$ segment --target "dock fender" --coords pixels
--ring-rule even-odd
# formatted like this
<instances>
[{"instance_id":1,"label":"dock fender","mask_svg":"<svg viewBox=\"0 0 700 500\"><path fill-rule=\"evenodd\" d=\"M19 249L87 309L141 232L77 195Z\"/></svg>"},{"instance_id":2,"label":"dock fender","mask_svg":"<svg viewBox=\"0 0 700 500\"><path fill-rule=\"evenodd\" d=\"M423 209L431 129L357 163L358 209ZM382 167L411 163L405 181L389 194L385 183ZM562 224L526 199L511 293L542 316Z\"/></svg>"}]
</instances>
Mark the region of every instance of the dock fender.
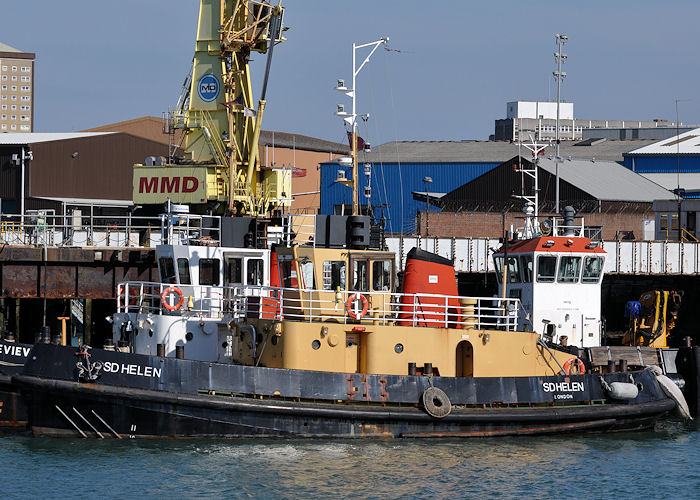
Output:
<instances>
[{"instance_id":1,"label":"dock fender","mask_svg":"<svg viewBox=\"0 0 700 500\"><path fill-rule=\"evenodd\" d=\"M678 386L668 377L664 375L662 369L657 366L653 365L646 368L656 375L656 379L663 391L669 398L675 401L677 410L681 417L688 420L693 420L688 405L682 392Z\"/></svg>"},{"instance_id":2,"label":"dock fender","mask_svg":"<svg viewBox=\"0 0 700 500\"><path fill-rule=\"evenodd\" d=\"M443 418L451 412L452 407L449 398L445 392L438 388L432 386L423 391L422 398L423 406L426 412L433 417L438 418Z\"/></svg>"}]
</instances>

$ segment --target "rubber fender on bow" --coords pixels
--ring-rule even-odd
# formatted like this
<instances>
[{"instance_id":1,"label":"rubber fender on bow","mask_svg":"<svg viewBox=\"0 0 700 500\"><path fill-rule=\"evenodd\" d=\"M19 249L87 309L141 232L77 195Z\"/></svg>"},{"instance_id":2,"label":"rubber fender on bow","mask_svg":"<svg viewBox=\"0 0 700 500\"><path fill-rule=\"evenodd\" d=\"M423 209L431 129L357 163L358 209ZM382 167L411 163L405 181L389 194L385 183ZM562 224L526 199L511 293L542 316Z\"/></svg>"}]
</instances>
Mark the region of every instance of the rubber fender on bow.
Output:
<instances>
[{"instance_id":1,"label":"rubber fender on bow","mask_svg":"<svg viewBox=\"0 0 700 500\"><path fill-rule=\"evenodd\" d=\"M445 392L438 388L434 387L429 387L423 392L422 399L423 405L426 412L433 417L438 418L442 418L446 416L451 412L452 406L448 396L447 396Z\"/></svg>"},{"instance_id":2,"label":"rubber fender on bow","mask_svg":"<svg viewBox=\"0 0 700 500\"><path fill-rule=\"evenodd\" d=\"M693 419L690 413L688 405L682 392L678 386L668 377L664 374L660 367L651 365L653 366L646 367L656 376L656 379L666 396L675 401L677 410L681 417L688 420L693 420Z\"/></svg>"}]
</instances>

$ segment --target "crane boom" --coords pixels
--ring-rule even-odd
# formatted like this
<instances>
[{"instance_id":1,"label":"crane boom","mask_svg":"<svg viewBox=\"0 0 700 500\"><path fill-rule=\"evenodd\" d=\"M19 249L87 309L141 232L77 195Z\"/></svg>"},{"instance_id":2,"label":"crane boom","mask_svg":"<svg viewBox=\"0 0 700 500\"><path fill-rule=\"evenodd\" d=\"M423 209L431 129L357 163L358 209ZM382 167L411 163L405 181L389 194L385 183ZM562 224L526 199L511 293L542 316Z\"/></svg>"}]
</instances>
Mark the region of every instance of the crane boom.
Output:
<instances>
[{"instance_id":1,"label":"crane boom","mask_svg":"<svg viewBox=\"0 0 700 500\"><path fill-rule=\"evenodd\" d=\"M265 100L265 91L274 45L285 39L281 36L283 12L280 0L274 5L268 0L201 0L194 57L188 85L176 111L171 116L171 128L183 130L182 157L161 165L134 165L134 203L142 204L171 202L205 206L209 202L217 202L233 213L261 216L275 207L288 206L291 202L284 193L291 193L291 176L289 172L274 170L260 165L258 143ZM262 94L255 110L249 66L251 52L267 53L268 57Z\"/></svg>"}]
</instances>

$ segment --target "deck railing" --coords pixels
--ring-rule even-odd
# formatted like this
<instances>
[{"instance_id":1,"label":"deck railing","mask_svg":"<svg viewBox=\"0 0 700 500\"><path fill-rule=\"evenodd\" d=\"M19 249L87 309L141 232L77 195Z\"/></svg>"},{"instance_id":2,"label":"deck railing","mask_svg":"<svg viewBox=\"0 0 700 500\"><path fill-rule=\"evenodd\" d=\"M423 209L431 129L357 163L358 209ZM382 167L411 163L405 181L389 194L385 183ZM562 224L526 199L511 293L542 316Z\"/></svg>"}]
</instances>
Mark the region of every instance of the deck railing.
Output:
<instances>
[{"instance_id":1,"label":"deck railing","mask_svg":"<svg viewBox=\"0 0 700 500\"><path fill-rule=\"evenodd\" d=\"M365 292L318 290L305 290L259 286L238 286L222 287L179 285L145 282L126 282L118 285L117 312L129 312L147 315L176 315L186 317L241 321L253 319L289 320L303 322L337 322L347 324L370 324L421 327L495 329L514 331L518 329L518 313L523 309L519 300L488 297L451 296L432 294L407 294L387 292Z\"/></svg>"}]
</instances>

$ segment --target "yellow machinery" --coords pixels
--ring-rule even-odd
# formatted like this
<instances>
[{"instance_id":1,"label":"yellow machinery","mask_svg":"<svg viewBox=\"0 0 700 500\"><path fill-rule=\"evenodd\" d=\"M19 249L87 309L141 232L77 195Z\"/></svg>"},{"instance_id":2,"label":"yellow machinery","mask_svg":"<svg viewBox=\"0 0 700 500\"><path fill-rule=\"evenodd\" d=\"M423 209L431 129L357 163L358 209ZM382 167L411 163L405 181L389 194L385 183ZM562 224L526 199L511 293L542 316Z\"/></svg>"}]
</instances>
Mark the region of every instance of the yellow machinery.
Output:
<instances>
[{"instance_id":1,"label":"yellow machinery","mask_svg":"<svg viewBox=\"0 0 700 500\"><path fill-rule=\"evenodd\" d=\"M134 166L133 183L133 202L139 204L159 204L167 201L212 207L219 206L234 214L263 215L275 207L291 204L291 172L261 167L258 144L272 53L275 44L281 41L283 11L280 0L273 6L269 0L201 0L195 51L192 69L176 112L170 116L168 130L180 129L184 131L183 158L160 166L158 159ZM267 53L267 63L261 97L255 111L248 63L251 52Z\"/></svg>"},{"instance_id":2,"label":"yellow machinery","mask_svg":"<svg viewBox=\"0 0 700 500\"><path fill-rule=\"evenodd\" d=\"M665 348L669 346L667 340L671 330L675 327L675 321L680 307L683 291L662 291L658 290L643 293L638 302L628 302L625 315L629 320L629 328L623 339L623 345L642 346L648 346L658 348Z\"/></svg>"}]
</instances>

